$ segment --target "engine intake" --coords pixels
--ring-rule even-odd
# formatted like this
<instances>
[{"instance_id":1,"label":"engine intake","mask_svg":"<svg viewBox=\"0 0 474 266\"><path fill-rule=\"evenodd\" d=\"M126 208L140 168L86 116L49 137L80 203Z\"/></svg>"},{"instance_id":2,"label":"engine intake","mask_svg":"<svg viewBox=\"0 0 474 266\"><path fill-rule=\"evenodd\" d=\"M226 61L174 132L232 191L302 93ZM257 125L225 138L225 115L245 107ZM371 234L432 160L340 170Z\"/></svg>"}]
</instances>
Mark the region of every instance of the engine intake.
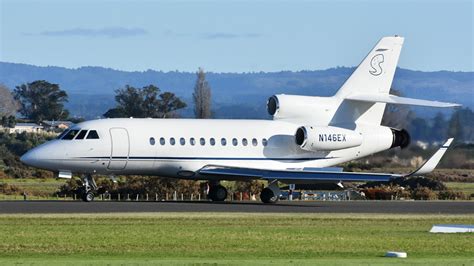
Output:
<instances>
[{"instance_id":1,"label":"engine intake","mask_svg":"<svg viewBox=\"0 0 474 266\"><path fill-rule=\"evenodd\" d=\"M278 98L274 95L269 98L267 102L267 110L270 115L273 116L276 114L279 109L279 103Z\"/></svg>"},{"instance_id":2,"label":"engine intake","mask_svg":"<svg viewBox=\"0 0 474 266\"><path fill-rule=\"evenodd\" d=\"M295 134L295 140L296 144L304 150L311 151L324 151L337 150L349 148L359 146L362 144L363 138L361 134L355 131L342 128L326 126L328 127L303 126L298 128Z\"/></svg>"}]
</instances>

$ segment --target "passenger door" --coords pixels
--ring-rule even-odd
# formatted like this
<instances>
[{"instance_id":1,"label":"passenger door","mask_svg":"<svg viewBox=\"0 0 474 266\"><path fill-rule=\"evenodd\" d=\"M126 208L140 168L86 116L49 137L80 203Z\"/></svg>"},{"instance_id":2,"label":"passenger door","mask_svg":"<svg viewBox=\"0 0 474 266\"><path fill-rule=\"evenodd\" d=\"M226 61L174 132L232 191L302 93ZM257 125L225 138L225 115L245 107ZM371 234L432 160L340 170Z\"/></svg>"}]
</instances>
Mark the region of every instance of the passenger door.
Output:
<instances>
[{"instance_id":1,"label":"passenger door","mask_svg":"<svg viewBox=\"0 0 474 266\"><path fill-rule=\"evenodd\" d=\"M124 128L110 128L111 144L111 154L109 163L108 168L110 170L121 170L125 169L128 161L130 146L128 131Z\"/></svg>"}]
</instances>

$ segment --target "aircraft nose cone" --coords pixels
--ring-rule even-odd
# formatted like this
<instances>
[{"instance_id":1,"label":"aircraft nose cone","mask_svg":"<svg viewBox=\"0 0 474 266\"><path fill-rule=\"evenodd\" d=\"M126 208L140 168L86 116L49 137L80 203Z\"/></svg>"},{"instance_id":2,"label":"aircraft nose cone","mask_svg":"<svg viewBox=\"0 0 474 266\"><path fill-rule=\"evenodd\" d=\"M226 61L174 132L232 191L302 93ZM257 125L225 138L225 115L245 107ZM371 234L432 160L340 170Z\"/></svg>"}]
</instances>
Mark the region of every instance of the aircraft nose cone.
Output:
<instances>
[{"instance_id":1,"label":"aircraft nose cone","mask_svg":"<svg viewBox=\"0 0 474 266\"><path fill-rule=\"evenodd\" d=\"M21 156L20 159L21 162L27 165L32 165L32 164L34 161L34 152L32 151L28 151L28 152Z\"/></svg>"},{"instance_id":2,"label":"aircraft nose cone","mask_svg":"<svg viewBox=\"0 0 474 266\"><path fill-rule=\"evenodd\" d=\"M55 143L46 143L32 149L20 157L21 162L29 166L43 169L52 170L56 170L57 163L54 158L57 158L57 148L51 145Z\"/></svg>"}]
</instances>

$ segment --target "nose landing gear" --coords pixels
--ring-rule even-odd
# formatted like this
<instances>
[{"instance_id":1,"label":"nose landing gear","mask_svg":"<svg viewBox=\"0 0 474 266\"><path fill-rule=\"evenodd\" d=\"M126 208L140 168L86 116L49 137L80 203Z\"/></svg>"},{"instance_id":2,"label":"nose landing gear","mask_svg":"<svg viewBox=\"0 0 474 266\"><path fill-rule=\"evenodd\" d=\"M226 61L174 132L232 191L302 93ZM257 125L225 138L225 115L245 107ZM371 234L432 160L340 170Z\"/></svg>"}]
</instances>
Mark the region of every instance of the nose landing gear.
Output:
<instances>
[{"instance_id":1,"label":"nose landing gear","mask_svg":"<svg viewBox=\"0 0 474 266\"><path fill-rule=\"evenodd\" d=\"M95 194L98 188L98 187L95 181L92 176L93 175L85 175L81 177L83 184L82 190L82 194L81 196L82 200L86 202L90 202L94 200Z\"/></svg>"}]
</instances>

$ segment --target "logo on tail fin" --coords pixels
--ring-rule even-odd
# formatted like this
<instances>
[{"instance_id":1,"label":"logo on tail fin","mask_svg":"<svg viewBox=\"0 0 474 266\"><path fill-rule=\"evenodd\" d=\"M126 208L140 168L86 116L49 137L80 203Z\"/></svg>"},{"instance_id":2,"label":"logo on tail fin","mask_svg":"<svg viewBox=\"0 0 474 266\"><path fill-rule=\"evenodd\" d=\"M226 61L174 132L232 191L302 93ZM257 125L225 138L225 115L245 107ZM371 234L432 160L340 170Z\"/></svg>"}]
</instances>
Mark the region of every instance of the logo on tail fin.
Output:
<instances>
[{"instance_id":1,"label":"logo on tail fin","mask_svg":"<svg viewBox=\"0 0 474 266\"><path fill-rule=\"evenodd\" d=\"M383 54L377 54L372 58L370 62L371 70L369 70L369 73L375 76L381 75L383 71L382 66L381 66L384 61L384 57Z\"/></svg>"}]
</instances>

